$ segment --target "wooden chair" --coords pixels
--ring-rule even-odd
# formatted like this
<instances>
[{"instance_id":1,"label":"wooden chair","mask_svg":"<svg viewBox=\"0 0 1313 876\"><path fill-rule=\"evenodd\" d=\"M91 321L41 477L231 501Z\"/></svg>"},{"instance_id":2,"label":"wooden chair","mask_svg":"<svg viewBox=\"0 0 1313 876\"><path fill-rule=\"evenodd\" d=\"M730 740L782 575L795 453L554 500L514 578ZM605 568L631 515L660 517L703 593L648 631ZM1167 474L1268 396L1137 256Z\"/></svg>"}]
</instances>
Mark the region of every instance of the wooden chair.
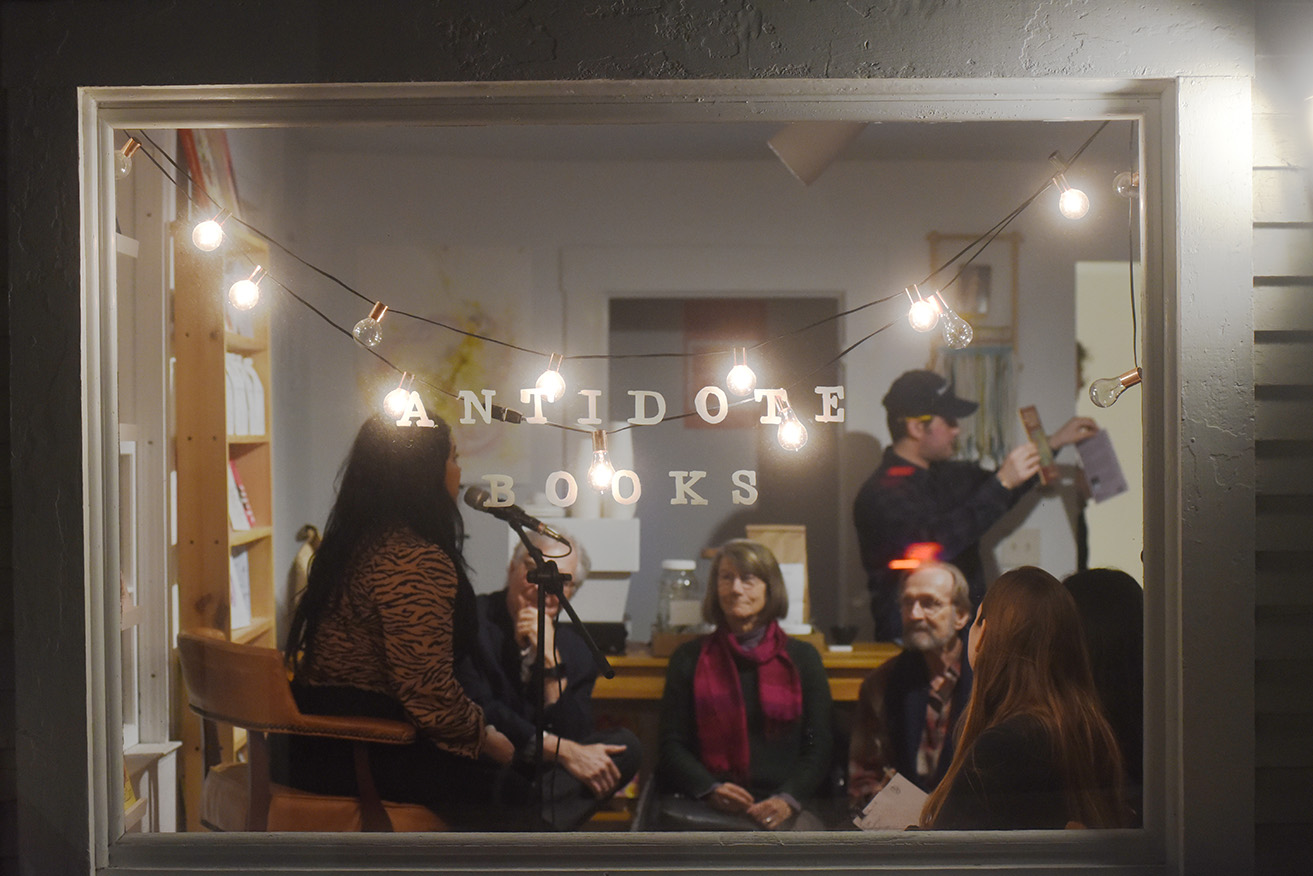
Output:
<instances>
[{"instance_id":1,"label":"wooden chair","mask_svg":"<svg viewBox=\"0 0 1313 876\"><path fill-rule=\"evenodd\" d=\"M416 737L413 725L379 718L302 715L292 696L283 657L278 650L229 642L219 630L205 629L180 633L178 645L190 708L202 718L206 771L202 792L201 823L211 831L441 831L449 828L435 813L422 805L381 801L374 782L368 758L368 743L410 744ZM308 793L271 782L268 735L272 733L326 737L352 741L359 797L343 797ZM209 740L217 721L247 730L247 762L218 764L218 748Z\"/></svg>"}]
</instances>

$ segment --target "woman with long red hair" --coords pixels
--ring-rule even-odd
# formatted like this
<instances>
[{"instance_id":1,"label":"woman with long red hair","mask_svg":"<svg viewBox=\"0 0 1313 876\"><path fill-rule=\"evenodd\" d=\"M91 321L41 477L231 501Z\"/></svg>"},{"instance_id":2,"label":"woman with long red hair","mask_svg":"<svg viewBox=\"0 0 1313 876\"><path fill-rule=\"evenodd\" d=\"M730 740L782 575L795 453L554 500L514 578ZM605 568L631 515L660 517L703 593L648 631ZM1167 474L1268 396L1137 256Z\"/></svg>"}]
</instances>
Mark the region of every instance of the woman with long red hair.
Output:
<instances>
[{"instance_id":1,"label":"woman with long red hair","mask_svg":"<svg viewBox=\"0 0 1313 876\"><path fill-rule=\"evenodd\" d=\"M920 826L939 829L1058 829L1076 825L1093 828L1121 828L1129 823L1123 795L1123 766L1115 736L1103 714L1093 682L1074 600L1058 580L1042 569L1026 566L1005 573L988 588L969 634L968 656L975 677L956 752L945 776L924 804Z\"/></svg>"}]
</instances>

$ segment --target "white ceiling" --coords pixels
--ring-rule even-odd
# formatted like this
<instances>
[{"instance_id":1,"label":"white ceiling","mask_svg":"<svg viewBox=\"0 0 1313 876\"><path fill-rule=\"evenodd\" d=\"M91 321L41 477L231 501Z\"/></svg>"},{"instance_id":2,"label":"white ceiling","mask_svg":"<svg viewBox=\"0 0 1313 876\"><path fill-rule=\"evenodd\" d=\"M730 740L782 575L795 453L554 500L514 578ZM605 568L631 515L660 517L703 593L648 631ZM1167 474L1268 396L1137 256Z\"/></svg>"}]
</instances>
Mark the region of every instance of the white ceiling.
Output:
<instances>
[{"instance_id":1,"label":"white ceiling","mask_svg":"<svg viewBox=\"0 0 1313 876\"><path fill-rule=\"evenodd\" d=\"M765 143L782 126L777 123L731 123L619 125L530 125L306 128L293 130L293 147L313 151L365 151L383 154L426 154L434 156L586 161L609 160L776 160ZM841 160L886 161L916 159L936 160L1045 161L1054 150L1069 158L1099 126L1099 122L978 122L888 123L868 125L842 155ZM1082 158L1130 166L1134 148L1131 139L1132 122L1122 121L1109 124L1089 147Z\"/></svg>"}]
</instances>

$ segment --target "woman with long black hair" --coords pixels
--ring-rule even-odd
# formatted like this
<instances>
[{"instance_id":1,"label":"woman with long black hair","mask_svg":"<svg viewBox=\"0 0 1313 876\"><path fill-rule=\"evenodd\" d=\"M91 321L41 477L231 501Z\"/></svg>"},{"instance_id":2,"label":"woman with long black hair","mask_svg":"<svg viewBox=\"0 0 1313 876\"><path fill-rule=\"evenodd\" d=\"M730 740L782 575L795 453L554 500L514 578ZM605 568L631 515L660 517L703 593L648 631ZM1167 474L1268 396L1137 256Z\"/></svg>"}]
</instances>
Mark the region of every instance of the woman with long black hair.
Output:
<instances>
[{"instance_id":1,"label":"woman with long black hair","mask_svg":"<svg viewBox=\"0 0 1313 876\"><path fill-rule=\"evenodd\" d=\"M1127 826L1122 758L1094 687L1074 599L1054 576L1036 567L1022 567L1003 574L987 590L969 634L968 657L975 677L956 752L945 776L927 800L921 813L921 826L939 829L1060 829L1070 826L1107 828Z\"/></svg>"},{"instance_id":2,"label":"woman with long black hair","mask_svg":"<svg viewBox=\"0 0 1313 876\"><path fill-rule=\"evenodd\" d=\"M474 596L461 553L463 526L456 502L461 475L450 427L436 417L432 427L401 426L376 415L362 425L341 471L338 495L290 623L286 651L294 675L293 693L306 713L368 715L412 722L420 732L409 746L376 745L371 747L371 765L382 798L427 805L453 826L474 829L513 829L539 826L529 782L509 767L516 752L506 736L484 721L483 711L467 697L455 676L455 658L471 649L476 624ZM304 790L334 794L355 794L350 747L345 743L294 736L289 743L287 782Z\"/></svg>"}]
</instances>

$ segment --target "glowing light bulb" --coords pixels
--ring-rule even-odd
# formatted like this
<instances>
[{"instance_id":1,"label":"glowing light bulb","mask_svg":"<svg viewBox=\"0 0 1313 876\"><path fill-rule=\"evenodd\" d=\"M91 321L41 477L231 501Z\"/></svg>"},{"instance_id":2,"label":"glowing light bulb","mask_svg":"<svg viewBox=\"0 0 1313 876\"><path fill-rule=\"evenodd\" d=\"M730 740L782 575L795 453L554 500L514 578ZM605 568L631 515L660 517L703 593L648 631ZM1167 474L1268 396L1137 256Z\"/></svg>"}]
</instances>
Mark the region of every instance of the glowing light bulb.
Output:
<instances>
[{"instance_id":1,"label":"glowing light bulb","mask_svg":"<svg viewBox=\"0 0 1313 876\"><path fill-rule=\"evenodd\" d=\"M1054 178L1054 182L1060 190L1058 205L1059 211L1065 218L1076 220L1084 217L1088 212L1090 204L1088 196L1081 190L1073 188L1067 183L1063 174L1059 173Z\"/></svg>"},{"instance_id":2,"label":"glowing light bulb","mask_svg":"<svg viewBox=\"0 0 1313 876\"><path fill-rule=\"evenodd\" d=\"M357 322L353 329L353 336L356 341L367 347L372 348L378 345L382 341L381 321L388 309L386 305L376 301L369 315Z\"/></svg>"},{"instance_id":3,"label":"glowing light bulb","mask_svg":"<svg viewBox=\"0 0 1313 876\"><path fill-rule=\"evenodd\" d=\"M115 152L115 178L120 179L127 177L131 172L133 164L132 158L134 154L140 147L140 143L130 136L123 147Z\"/></svg>"},{"instance_id":4,"label":"glowing light bulb","mask_svg":"<svg viewBox=\"0 0 1313 876\"><path fill-rule=\"evenodd\" d=\"M753 370L746 364L746 347L735 347L733 351L734 363L726 378L726 386L729 391L738 396L749 396L757 386L757 378Z\"/></svg>"},{"instance_id":5,"label":"glowing light bulb","mask_svg":"<svg viewBox=\"0 0 1313 876\"><path fill-rule=\"evenodd\" d=\"M1090 385L1089 394L1092 402L1097 406L1103 408L1110 407L1124 391L1128 387L1142 383L1142 369L1137 367L1118 376L1096 380Z\"/></svg>"},{"instance_id":6,"label":"glowing light bulb","mask_svg":"<svg viewBox=\"0 0 1313 876\"><path fill-rule=\"evenodd\" d=\"M392 389L385 397L383 403L385 414L394 419L398 419L406 412L411 392L400 388Z\"/></svg>"},{"instance_id":7,"label":"glowing light bulb","mask_svg":"<svg viewBox=\"0 0 1313 876\"><path fill-rule=\"evenodd\" d=\"M615 476L615 470L607 451L606 434L601 431L593 431L592 435L593 445L592 461L588 470L588 479L591 486L599 492L606 492L610 490Z\"/></svg>"},{"instance_id":8,"label":"glowing light bulb","mask_svg":"<svg viewBox=\"0 0 1313 876\"><path fill-rule=\"evenodd\" d=\"M566 384L559 370L563 361L563 355L554 353L549 355L549 367L538 377L535 386L544 392L544 400L554 402L561 398L564 393Z\"/></svg>"},{"instance_id":9,"label":"glowing light bulb","mask_svg":"<svg viewBox=\"0 0 1313 876\"><path fill-rule=\"evenodd\" d=\"M911 304L908 316L909 322L914 329L920 332L927 332L935 328L938 323L940 315L939 310L933 302L922 297L918 286L914 285L905 289ZM915 297L912 296L915 290Z\"/></svg>"},{"instance_id":10,"label":"glowing light bulb","mask_svg":"<svg viewBox=\"0 0 1313 876\"><path fill-rule=\"evenodd\" d=\"M971 343L974 335L971 325L951 308L947 304L940 293L936 292L930 300L936 305L940 312L940 317L944 341L951 349L963 349Z\"/></svg>"},{"instance_id":11,"label":"glowing light bulb","mask_svg":"<svg viewBox=\"0 0 1313 876\"><path fill-rule=\"evenodd\" d=\"M799 450L807 443L808 437L807 430L792 408L785 402L782 407L781 414L782 419L777 432L777 438L781 447L786 450L795 452Z\"/></svg>"},{"instance_id":12,"label":"glowing light bulb","mask_svg":"<svg viewBox=\"0 0 1313 876\"><path fill-rule=\"evenodd\" d=\"M393 419L399 419L409 407L410 398L415 375L409 372L403 372L398 386L386 394L383 401L384 413Z\"/></svg>"},{"instance_id":13,"label":"glowing light bulb","mask_svg":"<svg viewBox=\"0 0 1313 876\"><path fill-rule=\"evenodd\" d=\"M263 275L263 270L258 264L249 277L233 283L228 292L229 302L238 310L246 311L255 307L259 301L259 283Z\"/></svg>"},{"instance_id":14,"label":"glowing light bulb","mask_svg":"<svg viewBox=\"0 0 1313 876\"><path fill-rule=\"evenodd\" d=\"M195 246L202 251L209 252L218 248L224 240L223 222L231 215L229 210L222 210L213 218L202 221L195 226L192 233L192 239Z\"/></svg>"}]
</instances>

